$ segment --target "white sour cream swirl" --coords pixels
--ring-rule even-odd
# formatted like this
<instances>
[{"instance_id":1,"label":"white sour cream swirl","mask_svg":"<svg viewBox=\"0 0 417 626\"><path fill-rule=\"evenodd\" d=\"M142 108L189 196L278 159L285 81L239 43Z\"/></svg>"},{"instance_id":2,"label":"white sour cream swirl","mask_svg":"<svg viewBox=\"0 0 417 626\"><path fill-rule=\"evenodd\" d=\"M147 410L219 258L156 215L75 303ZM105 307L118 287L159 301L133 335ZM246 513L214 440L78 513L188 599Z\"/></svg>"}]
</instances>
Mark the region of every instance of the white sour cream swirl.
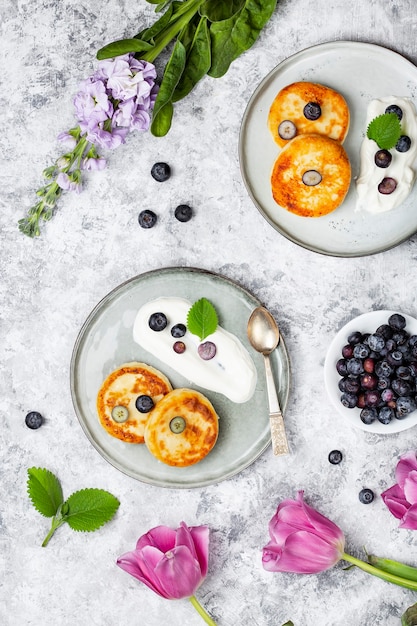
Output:
<instances>
[{"instance_id":1,"label":"white sour cream swirl","mask_svg":"<svg viewBox=\"0 0 417 626\"><path fill-rule=\"evenodd\" d=\"M248 401L252 396L255 390L257 379L256 368L250 355L237 337L219 326L214 333L207 337L204 341L211 341L215 344L217 349L215 357L205 362L199 355L197 349L200 343L199 337L188 332L178 340L185 342L186 350L181 354L177 354L173 349L173 345L178 339L172 337L170 330L173 325L180 323L186 325L187 314L192 304L186 299L175 297L162 297L147 303L140 308L136 316L133 329L133 338L136 343L193 383L201 387L224 395L234 402L241 403ZM149 326L149 317L156 312L163 312L168 320L168 326L162 331L153 331Z\"/></svg>"},{"instance_id":2,"label":"white sour cream swirl","mask_svg":"<svg viewBox=\"0 0 417 626\"><path fill-rule=\"evenodd\" d=\"M392 157L390 165L386 168L377 167L374 160L375 154L379 149L375 141L365 137L362 143L360 153L360 171L356 183L357 194L356 211L365 211L376 214L392 210L400 205L408 196L416 179L415 163L417 152L417 117L414 105L410 98L401 98L392 96L371 100L368 106L366 121L366 128L375 117L384 113L387 106L393 104L398 105L404 113L401 121L402 134L409 136L411 140L411 148L406 152L400 153L394 148L390 150ZM396 189L390 194L381 194L378 190L378 186L384 177L394 178L397 183Z\"/></svg>"}]
</instances>

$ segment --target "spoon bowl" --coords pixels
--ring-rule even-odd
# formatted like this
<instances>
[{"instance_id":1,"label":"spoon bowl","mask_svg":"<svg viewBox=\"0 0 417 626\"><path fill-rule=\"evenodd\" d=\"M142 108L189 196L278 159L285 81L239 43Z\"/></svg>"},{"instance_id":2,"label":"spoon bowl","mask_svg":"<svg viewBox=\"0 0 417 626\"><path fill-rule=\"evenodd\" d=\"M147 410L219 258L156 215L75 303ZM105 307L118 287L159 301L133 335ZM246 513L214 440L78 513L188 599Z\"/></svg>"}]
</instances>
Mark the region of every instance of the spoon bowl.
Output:
<instances>
[{"instance_id":1,"label":"spoon bowl","mask_svg":"<svg viewBox=\"0 0 417 626\"><path fill-rule=\"evenodd\" d=\"M253 310L248 321L247 330L248 338L252 346L255 350L263 355L264 359L269 407L269 415L273 453L278 456L288 454L289 450L282 413L280 407L269 357L271 353L278 345L280 338L279 328L275 320L269 311L263 307L258 307Z\"/></svg>"}]
</instances>

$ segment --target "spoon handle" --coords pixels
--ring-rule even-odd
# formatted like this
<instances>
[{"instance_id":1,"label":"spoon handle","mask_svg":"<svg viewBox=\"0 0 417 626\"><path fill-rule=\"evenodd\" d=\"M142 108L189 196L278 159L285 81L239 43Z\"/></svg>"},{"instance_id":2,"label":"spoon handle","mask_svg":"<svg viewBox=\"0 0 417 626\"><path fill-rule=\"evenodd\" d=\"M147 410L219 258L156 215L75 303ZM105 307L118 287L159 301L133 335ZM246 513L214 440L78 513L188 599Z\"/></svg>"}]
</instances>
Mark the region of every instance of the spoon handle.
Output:
<instances>
[{"instance_id":1,"label":"spoon handle","mask_svg":"<svg viewBox=\"0 0 417 626\"><path fill-rule=\"evenodd\" d=\"M280 407L269 357L268 355L264 355L265 371L266 375L267 391L269 406L269 413L273 454L278 456L288 454L289 450L282 413Z\"/></svg>"}]
</instances>

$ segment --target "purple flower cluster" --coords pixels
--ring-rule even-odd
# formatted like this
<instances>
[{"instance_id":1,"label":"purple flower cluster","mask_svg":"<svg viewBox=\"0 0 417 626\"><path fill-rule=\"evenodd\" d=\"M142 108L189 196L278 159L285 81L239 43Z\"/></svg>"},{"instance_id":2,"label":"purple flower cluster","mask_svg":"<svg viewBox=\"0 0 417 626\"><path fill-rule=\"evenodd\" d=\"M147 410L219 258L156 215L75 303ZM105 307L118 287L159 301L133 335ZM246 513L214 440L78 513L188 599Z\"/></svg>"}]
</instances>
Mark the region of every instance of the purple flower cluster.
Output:
<instances>
[{"instance_id":1,"label":"purple flower cluster","mask_svg":"<svg viewBox=\"0 0 417 626\"><path fill-rule=\"evenodd\" d=\"M102 148L112 149L117 147L124 142L129 130L136 130L145 131L149 129L151 117L150 113L153 107L159 87L155 84L156 72L154 65L148 62L136 59L133 54L127 54L110 60L101 61L93 75L82 82L80 88L74 99L74 104L81 134L86 137L88 142Z\"/></svg>"}]
</instances>

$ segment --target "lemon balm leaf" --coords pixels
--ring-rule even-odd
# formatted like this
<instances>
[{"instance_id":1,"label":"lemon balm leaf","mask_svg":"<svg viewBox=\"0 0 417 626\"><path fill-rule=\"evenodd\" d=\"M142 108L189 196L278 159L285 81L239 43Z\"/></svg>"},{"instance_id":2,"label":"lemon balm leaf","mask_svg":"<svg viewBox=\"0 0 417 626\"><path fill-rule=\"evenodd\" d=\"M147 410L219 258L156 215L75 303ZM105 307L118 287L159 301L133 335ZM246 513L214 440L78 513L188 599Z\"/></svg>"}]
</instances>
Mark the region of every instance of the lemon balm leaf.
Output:
<instances>
[{"instance_id":1,"label":"lemon balm leaf","mask_svg":"<svg viewBox=\"0 0 417 626\"><path fill-rule=\"evenodd\" d=\"M192 334L197 335L200 339L202 341L208 336L215 332L218 325L218 318L216 310L209 300L205 298L201 298L192 305L187 315L187 325L188 329Z\"/></svg>"},{"instance_id":2,"label":"lemon balm leaf","mask_svg":"<svg viewBox=\"0 0 417 626\"><path fill-rule=\"evenodd\" d=\"M394 113L385 113L378 116L369 123L367 130L367 137L376 142L380 149L384 149L388 150L394 147L401 135L401 125L398 116Z\"/></svg>"},{"instance_id":3,"label":"lemon balm leaf","mask_svg":"<svg viewBox=\"0 0 417 626\"><path fill-rule=\"evenodd\" d=\"M99 489L89 489L87 488L74 493L66 500L67 509L65 515L65 520L74 531L92 532L96 530L112 519L120 504L117 498L107 491Z\"/></svg>"},{"instance_id":4,"label":"lemon balm leaf","mask_svg":"<svg viewBox=\"0 0 417 626\"><path fill-rule=\"evenodd\" d=\"M46 469L33 467L28 469L28 478L27 485L29 498L37 511L46 517L53 517L57 512L59 507L63 501L63 495L61 485L58 479L53 473Z\"/></svg>"}]
</instances>

